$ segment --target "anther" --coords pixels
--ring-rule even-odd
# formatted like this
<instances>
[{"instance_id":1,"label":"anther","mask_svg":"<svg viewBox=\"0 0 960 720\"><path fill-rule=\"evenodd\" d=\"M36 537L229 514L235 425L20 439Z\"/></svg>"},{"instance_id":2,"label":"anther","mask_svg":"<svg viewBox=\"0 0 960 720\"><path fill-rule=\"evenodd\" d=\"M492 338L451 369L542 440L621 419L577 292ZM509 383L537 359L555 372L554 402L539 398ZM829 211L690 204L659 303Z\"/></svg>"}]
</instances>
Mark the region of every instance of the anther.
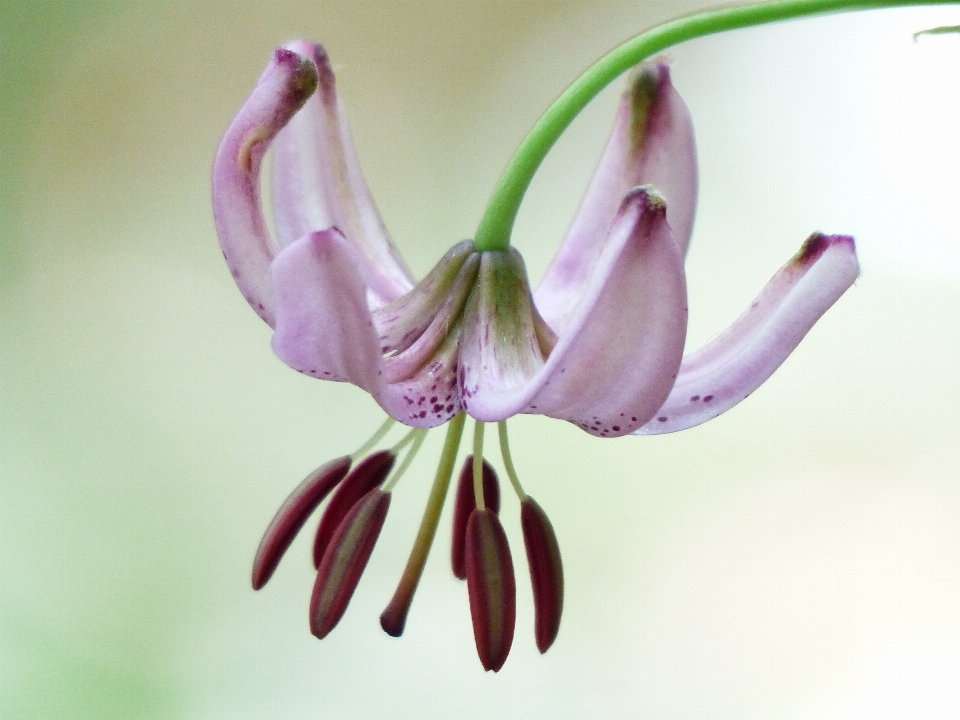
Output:
<instances>
[{"instance_id":1,"label":"anther","mask_svg":"<svg viewBox=\"0 0 960 720\"><path fill-rule=\"evenodd\" d=\"M321 518L315 538L313 556L314 566L318 567L334 534L352 508L369 492L383 483L393 466L396 455L390 450L383 450L369 456L356 466L343 481L331 499Z\"/></svg>"},{"instance_id":2,"label":"anther","mask_svg":"<svg viewBox=\"0 0 960 720\"><path fill-rule=\"evenodd\" d=\"M542 654L552 645L558 634L563 605L564 585L562 565L559 547L555 533L547 516L533 498L528 496L521 502L521 522L534 599L535 619L535 639L538 648Z\"/></svg>"},{"instance_id":3,"label":"anther","mask_svg":"<svg viewBox=\"0 0 960 720\"><path fill-rule=\"evenodd\" d=\"M471 513L476 509L476 502L473 481L473 455L467 457L460 473L454 504L454 510L451 553L451 558L453 574L460 580L466 579L465 555L466 529ZM483 493L486 508L498 515L500 507L500 494L497 476L491 465L485 459L482 463L483 481Z\"/></svg>"},{"instance_id":4,"label":"anther","mask_svg":"<svg viewBox=\"0 0 960 720\"><path fill-rule=\"evenodd\" d=\"M540 506L523 491L517 476L510 452L506 422L502 420L499 424L499 436L502 456L507 474L521 502L521 522L534 599L535 619L535 639L538 648L542 654L552 645L558 634L563 605L564 583L561 557L556 535L548 518Z\"/></svg>"},{"instance_id":5,"label":"anther","mask_svg":"<svg viewBox=\"0 0 960 720\"><path fill-rule=\"evenodd\" d=\"M288 497L277 511L270 523L257 550L253 566L252 583L254 589L258 590L266 584L274 572L284 554L310 515L347 474L351 465L351 457L345 456L330 461L307 476Z\"/></svg>"},{"instance_id":6,"label":"anther","mask_svg":"<svg viewBox=\"0 0 960 720\"><path fill-rule=\"evenodd\" d=\"M345 612L369 559L383 526L392 496L375 487L352 507L337 529L324 553L320 563L310 605L310 620L311 632L322 640L337 624Z\"/></svg>"},{"instance_id":7,"label":"anther","mask_svg":"<svg viewBox=\"0 0 960 720\"><path fill-rule=\"evenodd\" d=\"M475 641L479 657L485 670L499 671L505 662L512 644L516 615L516 592L514 571L507 538L497 516L490 510L477 509L471 514L466 533L466 560L467 582Z\"/></svg>"}]
</instances>

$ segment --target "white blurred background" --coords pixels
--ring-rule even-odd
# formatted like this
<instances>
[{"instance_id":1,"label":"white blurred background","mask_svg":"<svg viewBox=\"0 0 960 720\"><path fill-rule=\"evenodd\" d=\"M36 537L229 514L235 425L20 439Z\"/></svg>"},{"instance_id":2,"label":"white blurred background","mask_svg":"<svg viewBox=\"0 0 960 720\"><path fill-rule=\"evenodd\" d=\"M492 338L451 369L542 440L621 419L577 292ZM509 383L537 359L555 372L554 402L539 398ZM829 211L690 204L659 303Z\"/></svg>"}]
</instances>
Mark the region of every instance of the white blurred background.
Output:
<instances>
[{"instance_id":1,"label":"white blurred background","mask_svg":"<svg viewBox=\"0 0 960 720\"><path fill-rule=\"evenodd\" d=\"M536 651L516 502L505 492L504 517L518 570L518 626L512 655L499 675L483 674L474 649L465 588L448 572L448 511L402 640L385 637L377 620L403 567L428 490L443 433L434 433L399 490L376 552L343 623L321 644L308 633L309 539L298 540L267 589L249 589L249 566L261 532L286 493L315 465L354 449L381 422L381 412L362 391L300 377L271 355L268 328L248 309L222 262L210 215L209 168L218 140L277 45L298 36L324 41L332 57L368 180L397 243L417 273L425 272L448 246L472 234L490 191L512 150L549 102L594 58L645 26L696 7L690 2L347 1L229 2L9 1L0 10L0 545L0 715L4 718L547 718L742 719L955 718L960 716L960 385L960 142L960 34L911 39L916 30L960 23L960 8L885 11L796 22L700 40L670 51L675 83L695 114L702 166L701 204L689 264L692 345L697 346L734 319L768 278L814 229L856 235L864 274L765 387L724 417L687 433L651 439L597 440L564 423L531 416L511 422L516 463L525 487L548 511L560 538L567 578L567 605L559 640L543 658ZM529 194L514 236L536 282L567 226L606 138L621 87L619 82L587 109L549 157Z\"/></svg>"}]
</instances>

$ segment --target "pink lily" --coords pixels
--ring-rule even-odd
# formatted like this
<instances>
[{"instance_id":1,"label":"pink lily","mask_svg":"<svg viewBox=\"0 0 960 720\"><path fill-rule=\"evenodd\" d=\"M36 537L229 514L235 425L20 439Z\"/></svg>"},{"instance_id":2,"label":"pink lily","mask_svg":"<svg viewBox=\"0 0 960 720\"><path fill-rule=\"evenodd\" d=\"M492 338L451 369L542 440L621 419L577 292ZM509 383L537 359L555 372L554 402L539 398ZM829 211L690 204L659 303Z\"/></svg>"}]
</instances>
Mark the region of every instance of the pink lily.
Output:
<instances>
[{"instance_id":1,"label":"pink lily","mask_svg":"<svg viewBox=\"0 0 960 720\"><path fill-rule=\"evenodd\" d=\"M455 244L424 279L416 283L391 242L364 181L326 53L319 45L299 41L278 51L226 134L215 159L213 186L215 218L224 256L246 300L273 329L274 352L288 365L312 377L353 383L371 394L392 419L422 430L452 421L420 532L396 592L380 620L389 635L401 634L436 528L467 413L477 420L473 459L463 468L459 493L474 491L454 528L454 565L467 580L478 652L485 669L500 670L512 644L515 616L514 572L508 544L487 486L497 478L482 468L483 423L498 422L505 467L524 509L524 538L534 593L537 647L545 652L557 635L563 603L563 578L558 543L547 516L521 488L510 458L504 420L518 413L542 414L571 421L590 434L604 437L677 431L711 419L744 399L774 372L819 318L855 280L859 271L851 237L814 235L773 278L738 320L702 349L683 357L687 314L683 258L691 237L697 191L697 171L692 122L664 64L645 64L635 73L620 106L614 129L577 216L538 288L531 292L523 261L516 249L478 251L470 240ZM392 489L424 439L417 429L390 450L372 455L349 471L389 430L389 422L358 452L323 466L298 486L271 522L254 562L253 587L263 587L308 516L340 482L319 526L315 557L318 570L311 607L311 629L320 638L331 631L345 611L384 524ZM260 165L271 144L275 150L273 186L277 239L268 230L260 195ZM391 477L396 453L410 442L412 449Z\"/></svg>"},{"instance_id":2,"label":"pink lily","mask_svg":"<svg viewBox=\"0 0 960 720\"><path fill-rule=\"evenodd\" d=\"M855 280L859 271L850 238L817 236L778 273L738 321L704 348L682 360L687 314L683 258L692 230L697 186L695 149L689 112L672 85L665 64L643 65L624 96L612 135L570 231L536 291L531 294L522 260L516 251L477 253L469 242L458 244L417 286L387 234L362 175L326 52L318 45L299 41L278 52L225 135L214 167L214 205L218 231L226 260L248 302L275 331L273 346L279 357L300 372L324 379L352 382L370 393L389 415L412 427L435 427L464 410L479 421L499 421L521 412L543 414L571 421L592 434L606 437L674 431L702 423L744 399L777 368L817 320ZM261 206L259 183L262 157L272 142L275 154L273 190L278 238L272 239Z\"/></svg>"}]
</instances>

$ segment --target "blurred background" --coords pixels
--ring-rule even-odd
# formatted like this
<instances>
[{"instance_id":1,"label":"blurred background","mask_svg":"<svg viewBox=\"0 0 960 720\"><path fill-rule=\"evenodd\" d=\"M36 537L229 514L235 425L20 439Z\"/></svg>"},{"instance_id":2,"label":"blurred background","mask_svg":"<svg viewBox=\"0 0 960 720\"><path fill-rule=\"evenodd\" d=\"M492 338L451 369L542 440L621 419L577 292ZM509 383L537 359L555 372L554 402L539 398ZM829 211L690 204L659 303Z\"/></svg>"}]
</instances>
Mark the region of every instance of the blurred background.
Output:
<instances>
[{"instance_id":1,"label":"blurred background","mask_svg":"<svg viewBox=\"0 0 960 720\"><path fill-rule=\"evenodd\" d=\"M957 8L884 11L809 20L704 39L670 51L675 83L694 113L702 165L701 203L689 263L692 347L727 326L814 229L856 235L864 275L761 391L716 421L679 435L602 441L561 422L526 416L510 422L516 461L524 486L550 514L563 550L568 594L560 639L544 657L536 652L517 504L506 494L503 515L518 571L518 624L512 655L499 675L483 673L474 650L466 590L448 571L449 509L402 639L385 637L377 622L409 553L443 436L435 432L397 491L386 529L344 621L322 644L308 634L309 538L298 539L269 586L256 595L249 587L250 564L260 535L280 502L312 467L356 448L383 419L373 400L352 387L319 383L291 371L271 354L269 329L248 309L223 264L210 215L209 170L219 139L278 44L299 36L323 41L331 54L368 180L395 240L417 274L425 272L450 245L472 234L490 191L514 148L547 104L595 58L644 26L694 8L694 2L347 1L228 2L4 0L0 14L0 709L3 718L646 718L956 718L960 711L960 386L956 370L960 336L959 35L911 38L915 31L960 22ZM567 226L607 136L621 86L619 82L587 109L551 154L529 194L514 237L536 282Z\"/></svg>"}]
</instances>

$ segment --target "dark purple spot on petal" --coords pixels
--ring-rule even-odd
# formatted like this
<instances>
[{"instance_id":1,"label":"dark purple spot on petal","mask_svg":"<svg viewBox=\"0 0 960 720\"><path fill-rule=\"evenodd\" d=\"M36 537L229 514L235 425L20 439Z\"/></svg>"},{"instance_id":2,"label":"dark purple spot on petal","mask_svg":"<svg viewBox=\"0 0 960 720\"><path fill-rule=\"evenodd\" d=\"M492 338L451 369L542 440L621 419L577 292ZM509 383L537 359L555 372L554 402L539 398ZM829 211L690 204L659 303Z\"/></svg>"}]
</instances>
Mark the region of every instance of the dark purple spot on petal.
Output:
<instances>
[{"instance_id":1,"label":"dark purple spot on petal","mask_svg":"<svg viewBox=\"0 0 960 720\"><path fill-rule=\"evenodd\" d=\"M665 416L661 416L656 419L660 422L665 422L669 419Z\"/></svg>"},{"instance_id":2,"label":"dark purple spot on petal","mask_svg":"<svg viewBox=\"0 0 960 720\"><path fill-rule=\"evenodd\" d=\"M707 403L708 402L712 401L712 400L714 396L712 395L707 395L703 397L703 402Z\"/></svg>"},{"instance_id":3,"label":"dark purple spot on petal","mask_svg":"<svg viewBox=\"0 0 960 720\"><path fill-rule=\"evenodd\" d=\"M616 425L615 425L612 427L613 431L620 431L620 426Z\"/></svg>"},{"instance_id":4,"label":"dark purple spot on petal","mask_svg":"<svg viewBox=\"0 0 960 720\"><path fill-rule=\"evenodd\" d=\"M692 402L695 402L700 400L700 396L699 395L695 395L690 398L691 403Z\"/></svg>"},{"instance_id":5,"label":"dark purple spot on petal","mask_svg":"<svg viewBox=\"0 0 960 720\"><path fill-rule=\"evenodd\" d=\"M426 417L427 412L424 410L425 411L420 411L419 416L421 419Z\"/></svg>"}]
</instances>

